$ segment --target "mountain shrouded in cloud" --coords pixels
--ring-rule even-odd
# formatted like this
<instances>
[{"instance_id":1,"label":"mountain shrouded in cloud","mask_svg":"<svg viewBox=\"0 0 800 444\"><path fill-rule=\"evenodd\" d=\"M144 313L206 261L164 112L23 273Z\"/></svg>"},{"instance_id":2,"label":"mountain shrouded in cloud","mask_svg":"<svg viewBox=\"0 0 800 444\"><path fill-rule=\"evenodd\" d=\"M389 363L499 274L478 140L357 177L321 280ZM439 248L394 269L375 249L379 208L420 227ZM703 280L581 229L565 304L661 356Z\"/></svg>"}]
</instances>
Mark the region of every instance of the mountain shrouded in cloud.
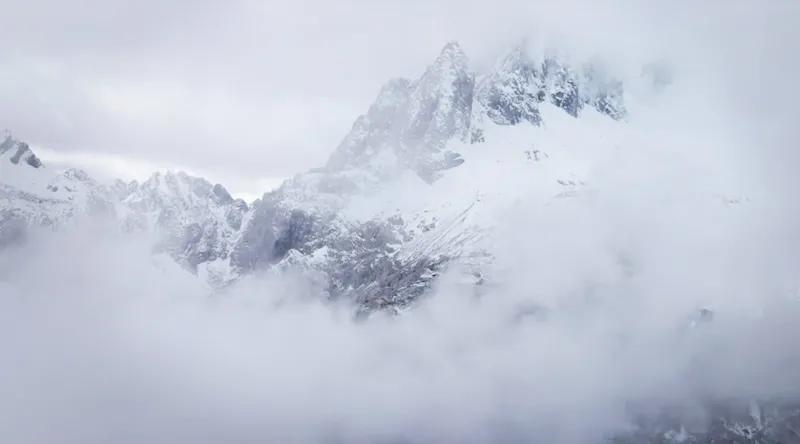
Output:
<instances>
[{"instance_id":1,"label":"mountain shrouded in cloud","mask_svg":"<svg viewBox=\"0 0 800 444\"><path fill-rule=\"evenodd\" d=\"M505 50L489 68L475 68L459 45L451 41L417 78L389 80L321 167L302 172L250 203L232 197L224 186L180 172L156 172L148 180L103 182L78 169L58 170L9 133L0 142L0 343L17 360L0 372L2 389L0 433L20 442L450 442L656 443L713 442L776 444L800 442L799 354L793 340L799 326L797 214L782 191L758 184L762 176L741 153L748 147L720 116L703 107L704 96L674 84L668 66L646 65L633 84L615 77L614 67L517 44Z\"/></svg>"},{"instance_id":2,"label":"mountain shrouded in cloud","mask_svg":"<svg viewBox=\"0 0 800 444\"><path fill-rule=\"evenodd\" d=\"M447 263L470 253L489 258L491 253L470 250L486 228L467 220L475 210L474 191L449 197L462 206L460 215L424 198L412 214L377 205L370 214L349 215L350 209L403 181L423 181L415 186L438 190L437 182L451 169L471 170L487 167L477 161L462 165L470 153L500 151L505 143L485 138L490 125L501 127L517 125L543 126L540 108L552 106L575 118L590 110L616 121L625 116L621 82L592 75L597 70L589 65L573 68L553 56L533 57L522 43L501 58L488 73L473 73L466 55L457 42L450 42L417 80L393 79L384 86L366 114L359 117L323 168L300 174L249 206L245 202L233 199L224 187L181 173L157 173L142 183L117 181L107 186L97 183L82 172L72 171L51 178L46 168L36 172L8 168L7 176L35 176L27 183L6 190L5 225L57 226L74 223L73 219L99 211L113 213L123 230L155 230L162 239L159 248L170 253L179 263L200 274L215 286L227 285L237 277L262 268L291 266L317 270L328 276L330 296L348 295L368 306L404 305L420 294ZM524 140L514 141L519 163L538 161L549 153L527 147ZM555 178L566 187L577 186L573 178ZM7 135L5 145L27 146ZM53 201L51 205L36 205L37 199Z\"/></svg>"}]
</instances>

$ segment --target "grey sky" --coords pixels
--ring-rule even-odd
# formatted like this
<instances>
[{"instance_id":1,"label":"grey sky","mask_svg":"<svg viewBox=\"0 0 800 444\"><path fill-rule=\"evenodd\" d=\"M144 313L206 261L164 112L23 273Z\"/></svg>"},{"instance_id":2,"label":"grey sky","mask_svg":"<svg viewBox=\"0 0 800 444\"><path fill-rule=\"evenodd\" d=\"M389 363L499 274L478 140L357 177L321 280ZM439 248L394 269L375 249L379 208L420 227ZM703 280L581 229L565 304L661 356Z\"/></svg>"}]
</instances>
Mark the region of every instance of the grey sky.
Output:
<instances>
[{"instance_id":1,"label":"grey sky","mask_svg":"<svg viewBox=\"0 0 800 444\"><path fill-rule=\"evenodd\" d=\"M474 1L299 1L93 1L2 1L3 38L0 44L0 125L41 148L43 158L59 163L86 165L93 173L141 178L154 168L179 168L224 183L236 193L254 196L283 178L323 163L360 113L364 112L382 83L393 76L417 77L447 40L459 40L477 66L490 62L490 56L521 36L547 40L575 52L606 57L627 68L651 59L681 60L682 68L711 80L722 98L733 88L719 73L740 63L728 82L773 84L789 79L792 69L765 73L752 67L782 57L786 60L797 46L792 24L799 11L796 2L671 2L667 5L638 1L571 2L502 0L498 2ZM742 88L740 100L762 102L753 89Z\"/></svg>"}]
</instances>

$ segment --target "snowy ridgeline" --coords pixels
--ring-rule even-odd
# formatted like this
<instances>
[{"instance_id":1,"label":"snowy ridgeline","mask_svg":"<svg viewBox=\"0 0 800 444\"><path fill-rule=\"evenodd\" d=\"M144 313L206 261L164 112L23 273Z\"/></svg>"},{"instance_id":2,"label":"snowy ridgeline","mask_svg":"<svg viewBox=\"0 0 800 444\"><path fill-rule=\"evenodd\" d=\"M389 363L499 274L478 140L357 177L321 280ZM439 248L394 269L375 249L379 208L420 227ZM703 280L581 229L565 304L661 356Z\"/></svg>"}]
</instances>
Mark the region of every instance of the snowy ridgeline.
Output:
<instances>
[{"instance_id":1,"label":"snowy ridgeline","mask_svg":"<svg viewBox=\"0 0 800 444\"><path fill-rule=\"evenodd\" d=\"M491 259L491 253L478 245L491 226L478 196L497 190L495 176L510 174L506 179L528 182L532 163L551 160L552 155L533 142L549 133L544 131L545 115L551 113L553 130L571 131L578 123L574 118L587 114L587 129L602 116L609 124L626 116L621 82L601 75L601 69L586 64L576 69L551 56L533 57L522 44L501 57L492 71L478 76L470 70L467 58L457 43L449 43L418 80L395 79L388 82L366 114L358 118L325 167L298 175L251 205L231 197L224 187L181 173L157 173L144 182L101 184L80 170L52 171L36 157L27 145L6 134L0 150L0 243L9 244L21 240L30 227L62 228L88 219L114 221L122 230L154 232L159 240L156 250L165 252L214 287L223 287L252 270L297 268L323 273L331 297L345 296L356 299L366 307L402 307L422 293L445 265L461 262L470 281L482 281L480 267ZM563 177L536 180L545 192L566 197L583 185L568 173ZM475 175L487 176L486 190L476 186ZM518 131L505 131L514 126L525 127Z\"/></svg>"}]
</instances>

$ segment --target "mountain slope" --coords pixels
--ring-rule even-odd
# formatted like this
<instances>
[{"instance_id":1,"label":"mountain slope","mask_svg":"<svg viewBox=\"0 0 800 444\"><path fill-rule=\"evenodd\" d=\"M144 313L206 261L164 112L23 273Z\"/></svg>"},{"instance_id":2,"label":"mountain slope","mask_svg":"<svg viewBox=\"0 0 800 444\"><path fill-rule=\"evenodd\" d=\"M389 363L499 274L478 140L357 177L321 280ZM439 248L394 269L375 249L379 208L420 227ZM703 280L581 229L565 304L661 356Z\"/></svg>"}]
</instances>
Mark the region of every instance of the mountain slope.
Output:
<instances>
[{"instance_id":1,"label":"mountain slope","mask_svg":"<svg viewBox=\"0 0 800 444\"><path fill-rule=\"evenodd\" d=\"M230 247L234 243L248 208L244 201L233 199L221 185L213 185L203 179L189 176L184 173L156 173L142 183L116 181L108 186L97 182L82 170L52 171L39 161L27 144L17 141L8 135L3 145L12 148L6 151L23 152L22 156L0 158L0 246L20 242L30 228L65 229L87 221L103 223L123 232L150 232L158 240L154 250L167 252L179 263L196 272L199 264L213 261L228 256ZM220 285L231 278L226 276L208 275L205 279L215 285ZM16 158L37 160L23 163L15 162Z\"/></svg>"}]
</instances>

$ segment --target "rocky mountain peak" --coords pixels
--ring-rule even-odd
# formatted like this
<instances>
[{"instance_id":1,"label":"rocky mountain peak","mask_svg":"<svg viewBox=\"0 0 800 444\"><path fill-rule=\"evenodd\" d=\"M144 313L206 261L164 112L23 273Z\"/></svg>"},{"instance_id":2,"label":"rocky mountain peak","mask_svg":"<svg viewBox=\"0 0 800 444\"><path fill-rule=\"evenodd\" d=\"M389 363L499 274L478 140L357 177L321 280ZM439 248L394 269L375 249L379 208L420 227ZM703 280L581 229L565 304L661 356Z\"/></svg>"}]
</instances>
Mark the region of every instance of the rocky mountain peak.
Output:
<instances>
[{"instance_id":1,"label":"rocky mountain peak","mask_svg":"<svg viewBox=\"0 0 800 444\"><path fill-rule=\"evenodd\" d=\"M234 203L235 201L228 191L221 184L213 184L204 178L192 176L182 171L166 171L153 173L149 178L140 185L135 182L128 183L120 182L114 187L125 195L125 200L130 203L137 202L142 206L154 208L163 206L165 203L172 207L186 209L193 209L199 206L206 207L226 206ZM242 207L238 203L236 207Z\"/></svg>"},{"instance_id":2,"label":"rocky mountain peak","mask_svg":"<svg viewBox=\"0 0 800 444\"><path fill-rule=\"evenodd\" d=\"M368 114L376 119L386 115L388 111L393 111L397 109L398 105L402 105L407 101L410 90L411 81L403 78L395 78L388 81L381 89L376 99L369 109Z\"/></svg>"},{"instance_id":3,"label":"rocky mountain peak","mask_svg":"<svg viewBox=\"0 0 800 444\"><path fill-rule=\"evenodd\" d=\"M478 105L476 109L478 115L474 116L473 120L478 121L485 115L493 122L500 125L515 125L525 121L538 126L541 122L541 116L539 110L539 104L545 100L546 96L542 66L529 58L527 51L527 46L525 42L521 42L510 50L506 55L498 59L493 70L481 81L476 94Z\"/></svg>"},{"instance_id":4,"label":"rocky mountain peak","mask_svg":"<svg viewBox=\"0 0 800 444\"><path fill-rule=\"evenodd\" d=\"M452 41L445 44L437 57L429 68L429 71L435 72L457 74L469 71L469 63L468 58L458 42Z\"/></svg>"},{"instance_id":5,"label":"rocky mountain peak","mask_svg":"<svg viewBox=\"0 0 800 444\"><path fill-rule=\"evenodd\" d=\"M434 182L444 170L457 166L462 162L461 156L448 147L451 141L482 141L484 126L489 122L499 125L514 125L526 123L538 126L542 120L540 109L543 103L553 104L576 118L587 106L617 120L625 116L622 84L604 73L594 65L583 65L576 68L554 53L536 56L531 54L528 43L522 40L499 58L493 68L476 82L474 73L470 70L468 58L457 42L448 42L433 62L416 81L394 79L385 84L367 113L356 120L352 129L332 155L327 166L330 171L357 168L371 170L381 176L397 170L410 169L428 182Z\"/></svg>"},{"instance_id":6,"label":"rocky mountain peak","mask_svg":"<svg viewBox=\"0 0 800 444\"><path fill-rule=\"evenodd\" d=\"M43 167L43 164L39 158L34 154L27 143L15 139L9 131L4 131L0 145L0 158L7 158L13 165L24 165L35 168Z\"/></svg>"},{"instance_id":7,"label":"rocky mountain peak","mask_svg":"<svg viewBox=\"0 0 800 444\"><path fill-rule=\"evenodd\" d=\"M454 138L464 140L468 135L474 88L474 76L469 70L468 59L457 43L452 42L445 45L440 54L413 87L404 121L405 125L401 134L401 142L398 154L403 163L418 173L424 180L431 181L435 179L438 171L455 166L460 163L456 154L444 149L447 142Z\"/></svg>"},{"instance_id":8,"label":"rocky mountain peak","mask_svg":"<svg viewBox=\"0 0 800 444\"><path fill-rule=\"evenodd\" d=\"M411 89L411 82L406 79L397 78L389 81L381 88L376 99L370 107L366 115L358 117L351 130L330 157L327 165L327 169L338 170L347 168L368 166L371 161L382 152L393 154L393 147L389 145L390 141L397 139L399 128L398 118L402 115L403 108L407 105Z\"/></svg>"},{"instance_id":9,"label":"rocky mountain peak","mask_svg":"<svg viewBox=\"0 0 800 444\"><path fill-rule=\"evenodd\" d=\"M552 51L546 55L537 57L530 54L526 42L521 42L499 59L492 71L485 76L480 83L476 95L478 105L473 115L473 135L480 130L480 123L484 116L498 125L514 125L525 122L540 126L542 118L539 110L542 103L547 102L555 105L574 117L578 117L586 105L616 120L623 118L625 114L622 83L608 76L598 65L586 64L576 67L566 61L564 57Z\"/></svg>"},{"instance_id":10,"label":"rocky mountain peak","mask_svg":"<svg viewBox=\"0 0 800 444\"><path fill-rule=\"evenodd\" d=\"M446 143L453 138L465 139L468 133L474 86L474 75L470 72L466 55L455 41L444 46L439 55L418 80L413 82L403 79L394 79L385 84L367 113L356 120L352 129L332 155L327 165L329 169L338 170L353 167L364 167L380 170L403 168L411 169L428 181L433 181L438 171L459 164L458 155L445 150ZM392 165L386 165L387 159Z\"/></svg>"}]
</instances>

